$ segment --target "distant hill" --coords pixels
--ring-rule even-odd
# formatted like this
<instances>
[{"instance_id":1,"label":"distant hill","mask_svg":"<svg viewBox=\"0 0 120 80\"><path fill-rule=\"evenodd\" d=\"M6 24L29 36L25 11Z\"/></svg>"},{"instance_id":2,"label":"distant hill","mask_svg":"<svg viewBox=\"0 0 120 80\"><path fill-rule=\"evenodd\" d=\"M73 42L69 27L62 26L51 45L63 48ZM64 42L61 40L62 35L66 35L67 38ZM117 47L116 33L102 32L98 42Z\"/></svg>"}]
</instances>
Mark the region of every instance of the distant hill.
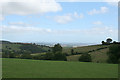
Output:
<instances>
[{"instance_id":1,"label":"distant hill","mask_svg":"<svg viewBox=\"0 0 120 80\"><path fill-rule=\"evenodd\" d=\"M73 47L63 47L63 49L62 53L66 54L68 62L69 61L79 61L79 56L80 58L81 54L87 53L91 55L92 61L93 62L105 63L108 58L107 54L109 46L110 45L89 45L89 46ZM7 51L11 51L18 54L21 54L26 53L22 51L28 51L26 52L32 55L33 56L38 55L42 54L40 55L43 55L47 53L45 52L52 51L52 47L51 47L44 45L40 45L33 43L21 43L6 41L0 41L2 44L2 51L6 52ZM73 49L75 54L71 54L71 49Z\"/></svg>"},{"instance_id":2,"label":"distant hill","mask_svg":"<svg viewBox=\"0 0 120 80\"><path fill-rule=\"evenodd\" d=\"M0 40L0 44L10 44L12 42L8 41Z\"/></svg>"},{"instance_id":3,"label":"distant hill","mask_svg":"<svg viewBox=\"0 0 120 80\"><path fill-rule=\"evenodd\" d=\"M2 46L2 50L5 51L9 51L7 50L12 51L17 53L18 52L24 51L22 50L31 51L33 53L46 52L51 48L49 46L41 45L37 45L33 43L21 43L6 41L1 41Z\"/></svg>"}]
</instances>

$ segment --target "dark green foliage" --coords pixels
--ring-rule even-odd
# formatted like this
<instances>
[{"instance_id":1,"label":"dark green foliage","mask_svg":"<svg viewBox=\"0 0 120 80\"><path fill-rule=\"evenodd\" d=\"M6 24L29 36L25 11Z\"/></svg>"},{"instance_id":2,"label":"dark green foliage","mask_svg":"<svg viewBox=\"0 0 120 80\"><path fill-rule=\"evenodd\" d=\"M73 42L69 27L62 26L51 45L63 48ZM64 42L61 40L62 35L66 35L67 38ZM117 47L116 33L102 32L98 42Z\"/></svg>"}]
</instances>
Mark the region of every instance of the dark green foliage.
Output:
<instances>
[{"instance_id":1,"label":"dark green foliage","mask_svg":"<svg viewBox=\"0 0 120 80\"><path fill-rule=\"evenodd\" d=\"M46 60L53 60L54 56L55 55L51 52L47 52L45 56Z\"/></svg>"},{"instance_id":2,"label":"dark green foliage","mask_svg":"<svg viewBox=\"0 0 120 80\"><path fill-rule=\"evenodd\" d=\"M16 56L17 55L13 52L12 51L9 55L9 58L15 58Z\"/></svg>"},{"instance_id":3,"label":"dark green foliage","mask_svg":"<svg viewBox=\"0 0 120 80\"><path fill-rule=\"evenodd\" d=\"M58 43L59 44L55 44L53 48L53 60L59 60L66 61L67 59L65 54L62 54L62 46Z\"/></svg>"},{"instance_id":4,"label":"dark green foliage","mask_svg":"<svg viewBox=\"0 0 120 80\"><path fill-rule=\"evenodd\" d=\"M90 54L85 53L81 55L79 59L79 61L84 62L91 62L92 61L91 58Z\"/></svg>"},{"instance_id":5,"label":"dark green foliage","mask_svg":"<svg viewBox=\"0 0 120 80\"><path fill-rule=\"evenodd\" d=\"M119 63L120 55L120 45L118 44L114 44L109 47L108 56L109 56L108 63Z\"/></svg>"},{"instance_id":6,"label":"dark green foliage","mask_svg":"<svg viewBox=\"0 0 120 80\"><path fill-rule=\"evenodd\" d=\"M2 53L2 58L9 58L9 55L3 52Z\"/></svg>"},{"instance_id":7,"label":"dark green foliage","mask_svg":"<svg viewBox=\"0 0 120 80\"><path fill-rule=\"evenodd\" d=\"M20 58L23 59L32 59L32 56L29 54L22 54Z\"/></svg>"},{"instance_id":8,"label":"dark green foliage","mask_svg":"<svg viewBox=\"0 0 120 80\"><path fill-rule=\"evenodd\" d=\"M112 41L111 37L110 39L109 37L106 41L107 43L111 43Z\"/></svg>"},{"instance_id":9,"label":"dark green foliage","mask_svg":"<svg viewBox=\"0 0 120 80\"><path fill-rule=\"evenodd\" d=\"M15 52L12 50L3 50L2 53L2 57L5 58L15 58L16 56Z\"/></svg>"},{"instance_id":10,"label":"dark green foliage","mask_svg":"<svg viewBox=\"0 0 120 80\"><path fill-rule=\"evenodd\" d=\"M101 42L103 46L105 43L104 41Z\"/></svg>"},{"instance_id":11,"label":"dark green foliage","mask_svg":"<svg viewBox=\"0 0 120 80\"><path fill-rule=\"evenodd\" d=\"M38 48L38 46L30 44L24 44L19 48L22 50L26 50L31 52L34 53L45 52L40 48Z\"/></svg>"},{"instance_id":12,"label":"dark green foliage","mask_svg":"<svg viewBox=\"0 0 120 80\"><path fill-rule=\"evenodd\" d=\"M62 53L62 48L60 44L55 44L53 48L52 47L52 52L50 52L50 51L46 53L45 58L47 60L55 60L66 61L67 60L66 55Z\"/></svg>"},{"instance_id":13,"label":"dark green foliage","mask_svg":"<svg viewBox=\"0 0 120 80\"><path fill-rule=\"evenodd\" d=\"M61 53L62 52L56 52L54 55L53 60L58 60L63 61L67 61L66 55Z\"/></svg>"},{"instance_id":14,"label":"dark green foliage","mask_svg":"<svg viewBox=\"0 0 120 80\"><path fill-rule=\"evenodd\" d=\"M117 42L115 41L113 41L113 44L117 44Z\"/></svg>"},{"instance_id":15,"label":"dark green foliage","mask_svg":"<svg viewBox=\"0 0 120 80\"><path fill-rule=\"evenodd\" d=\"M52 50L53 50L53 53L55 53L59 51L60 52L62 52L62 48L60 44L58 43L59 44L55 44Z\"/></svg>"}]
</instances>

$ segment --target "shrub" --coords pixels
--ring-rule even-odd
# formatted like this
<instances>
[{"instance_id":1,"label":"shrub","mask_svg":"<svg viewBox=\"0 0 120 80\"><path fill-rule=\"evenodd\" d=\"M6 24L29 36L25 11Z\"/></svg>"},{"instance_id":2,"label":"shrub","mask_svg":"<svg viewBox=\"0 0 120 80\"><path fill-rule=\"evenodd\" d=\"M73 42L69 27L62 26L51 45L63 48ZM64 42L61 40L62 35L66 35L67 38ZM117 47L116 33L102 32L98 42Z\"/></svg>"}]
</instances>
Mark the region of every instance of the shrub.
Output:
<instances>
[{"instance_id":1,"label":"shrub","mask_svg":"<svg viewBox=\"0 0 120 80\"><path fill-rule=\"evenodd\" d=\"M91 58L90 54L86 53L85 53L81 55L79 59L79 61L84 62L91 62L92 61Z\"/></svg>"},{"instance_id":2,"label":"shrub","mask_svg":"<svg viewBox=\"0 0 120 80\"><path fill-rule=\"evenodd\" d=\"M23 59L32 59L32 56L29 54L22 54L20 58Z\"/></svg>"},{"instance_id":3,"label":"shrub","mask_svg":"<svg viewBox=\"0 0 120 80\"><path fill-rule=\"evenodd\" d=\"M119 63L120 57L120 45L118 44L112 44L114 45L110 45L108 53L107 53L109 58L108 59L108 63L115 63L113 64L118 63Z\"/></svg>"},{"instance_id":4,"label":"shrub","mask_svg":"<svg viewBox=\"0 0 120 80\"><path fill-rule=\"evenodd\" d=\"M58 60L63 61L67 61L66 55L61 53L62 52L56 52L54 55L53 60Z\"/></svg>"}]
</instances>

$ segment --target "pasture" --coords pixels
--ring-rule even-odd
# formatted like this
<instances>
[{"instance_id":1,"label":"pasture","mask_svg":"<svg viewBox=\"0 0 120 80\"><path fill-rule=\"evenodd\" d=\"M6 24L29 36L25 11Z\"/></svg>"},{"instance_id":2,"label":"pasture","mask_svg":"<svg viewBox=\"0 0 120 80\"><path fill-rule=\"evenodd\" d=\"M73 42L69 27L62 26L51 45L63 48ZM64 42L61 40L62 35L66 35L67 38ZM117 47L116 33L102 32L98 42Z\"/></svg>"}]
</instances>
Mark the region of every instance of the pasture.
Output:
<instances>
[{"instance_id":1,"label":"pasture","mask_svg":"<svg viewBox=\"0 0 120 80\"><path fill-rule=\"evenodd\" d=\"M3 73L3 78L117 78L118 76L118 65L116 64L112 64L96 63L79 62L75 62L59 61L52 61L38 60L22 59L12 59L4 58L2 59L3 63L2 67Z\"/></svg>"}]
</instances>

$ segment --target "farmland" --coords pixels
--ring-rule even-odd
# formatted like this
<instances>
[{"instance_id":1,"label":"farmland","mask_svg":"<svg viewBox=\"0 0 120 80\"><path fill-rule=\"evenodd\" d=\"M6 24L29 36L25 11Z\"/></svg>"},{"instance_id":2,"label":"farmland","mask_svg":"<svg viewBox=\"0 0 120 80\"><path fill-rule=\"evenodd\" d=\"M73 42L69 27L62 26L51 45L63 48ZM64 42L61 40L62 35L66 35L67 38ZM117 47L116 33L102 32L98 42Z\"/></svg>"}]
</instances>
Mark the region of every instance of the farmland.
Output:
<instances>
[{"instance_id":1,"label":"farmland","mask_svg":"<svg viewBox=\"0 0 120 80\"><path fill-rule=\"evenodd\" d=\"M75 47L77 48L69 47L63 47L62 53L64 54L64 53L68 55L67 57L67 61L79 61L79 56L80 58L81 54L88 53L91 55L92 61L93 62L106 63L106 62L108 58L107 54L109 45L88 45L90 46ZM27 45L23 44L25 45L21 44L17 44L9 42L7 42L7 45L4 41L2 47L3 51L7 51L7 52L4 53L12 52L11 51L15 53L17 57L18 56L20 55L18 54L25 54L27 53L34 57L35 56L42 56L47 55L45 54L49 51L47 50L52 50L52 47L49 47L40 45L36 45L32 44L29 45L25 44ZM72 48L74 51L75 55L72 55L71 52ZM99 48L103 48L104 49L102 49ZM97 49L101 49L100 50L99 50ZM75 54L78 53L80 54Z\"/></svg>"},{"instance_id":2,"label":"farmland","mask_svg":"<svg viewBox=\"0 0 120 80\"><path fill-rule=\"evenodd\" d=\"M54 61L38 60L22 59L13 59L3 58L3 78L117 78L118 76L118 64L112 64L96 63L80 62L75 62L59 61Z\"/></svg>"}]
</instances>

